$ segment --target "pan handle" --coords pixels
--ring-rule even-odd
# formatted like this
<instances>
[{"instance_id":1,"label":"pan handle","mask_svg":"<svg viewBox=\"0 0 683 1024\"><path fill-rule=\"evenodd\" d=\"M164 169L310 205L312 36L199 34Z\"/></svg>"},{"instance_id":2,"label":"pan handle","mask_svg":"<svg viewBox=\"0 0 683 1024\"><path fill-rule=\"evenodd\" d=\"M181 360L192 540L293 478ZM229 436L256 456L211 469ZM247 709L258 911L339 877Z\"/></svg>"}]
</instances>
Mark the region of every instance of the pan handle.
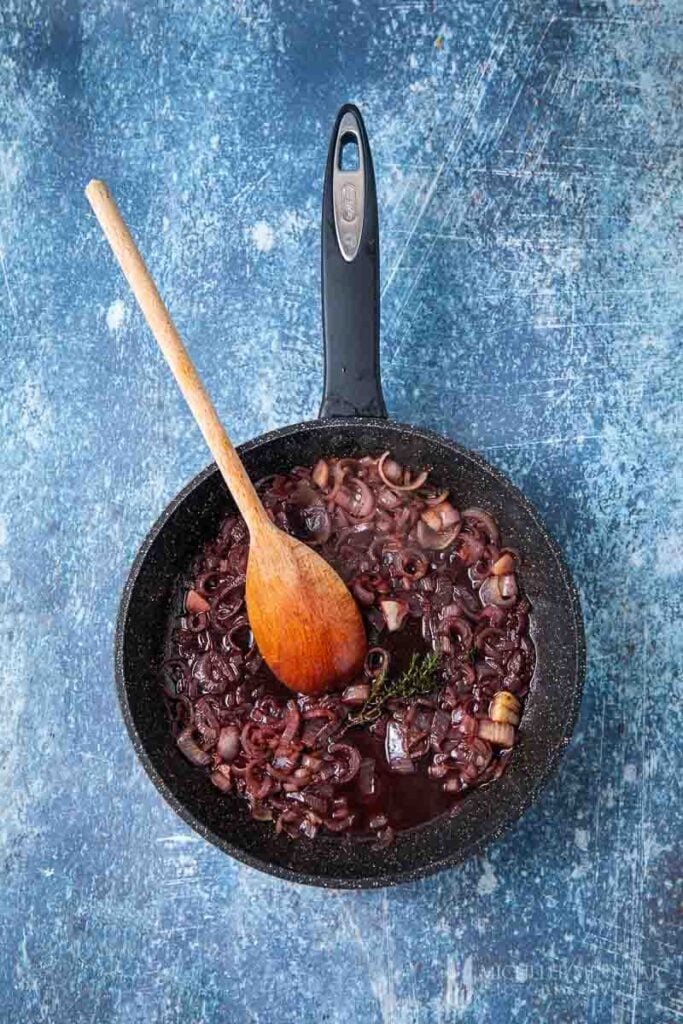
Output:
<instances>
[{"instance_id":1,"label":"pan handle","mask_svg":"<svg viewBox=\"0 0 683 1024\"><path fill-rule=\"evenodd\" d=\"M322 299L325 373L321 417L350 416L387 417L380 379L379 336L379 237L376 190L372 160L366 130L358 108L347 103L339 111L331 138L325 175L322 220ZM346 146L356 154L355 166L341 155Z\"/></svg>"}]
</instances>

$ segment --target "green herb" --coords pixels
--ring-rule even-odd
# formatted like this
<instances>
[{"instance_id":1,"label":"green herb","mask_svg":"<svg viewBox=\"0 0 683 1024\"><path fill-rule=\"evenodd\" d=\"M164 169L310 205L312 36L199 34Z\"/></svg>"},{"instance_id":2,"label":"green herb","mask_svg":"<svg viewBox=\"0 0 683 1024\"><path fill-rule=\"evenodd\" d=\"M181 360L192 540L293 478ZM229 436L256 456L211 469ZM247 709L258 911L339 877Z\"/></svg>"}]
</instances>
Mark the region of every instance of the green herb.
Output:
<instances>
[{"instance_id":1,"label":"green herb","mask_svg":"<svg viewBox=\"0 0 683 1024\"><path fill-rule=\"evenodd\" d=\"M435 675L440 659L439 653L432 653L421 658L417 653L413 655L407 669L393 682L389 680L386 669L374 680L370 694L361 708L347 720L349 727L371 723L379 718L387 701L391 698L410 698L419 696L433 689L435 684Z\"/></svg>"}]
</instances>

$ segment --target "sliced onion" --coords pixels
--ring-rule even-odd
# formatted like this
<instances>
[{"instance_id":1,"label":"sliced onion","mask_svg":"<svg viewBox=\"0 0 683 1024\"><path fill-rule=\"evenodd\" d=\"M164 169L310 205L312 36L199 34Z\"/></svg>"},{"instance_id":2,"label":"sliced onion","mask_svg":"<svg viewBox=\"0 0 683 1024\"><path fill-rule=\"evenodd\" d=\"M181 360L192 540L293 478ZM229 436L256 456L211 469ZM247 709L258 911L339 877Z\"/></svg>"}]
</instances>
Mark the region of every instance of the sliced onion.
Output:
<instances>
[{"instance_id":1,"label":"sliced onion","mask_svg":"<svg viewBox=\"0 0 683 1024\"><path fill-rule=\"evenodd\" d=\"M448 606L442 614L442 617L439 629L440 634L450 636L454 633L458 636L462 649L469 650L472 642L472 630L467 620L450 612Z\"/></svg>"},{"instance_id":2,"label":"sliced onion","mask_svg":"<svg viewBox=\"0 0 683 1024\"><path fill-rule=\"evenodd\" d=\"M332 531L332 525L330 516L328 512L325 508L317 507L312 507L304 510L303 515L304 522L312 540L319 544L325 544L330 538Z\"/></svg>"},{"instance_id":3,"label":"sliced onion","mask_svg":"<svg viewBox=\"0 0 683 1024\"><path fill-rule=\"evenodd\" d=\"M272 737L272 730L264 729L252 722L247 722L243 727L240 738L242 747L249 758L263 758L269 749L268 739Z\"/></svg>"},{"instance_id":4,"label":"sliced onion","mask_svg":"<svg viewBox=\"0 0 683 1024\"><path fill-rule=\"evenodd\" d=\"M461 519L459 511L449 502L445 500L440 503L429 508L421 514L421 519L429 528L438 533L452 528L460 523Z\"/></svg>"},{"instance_id":5,"label":"sliced onion","mask_svg":"<svg viewBox=\"0 0 683 1024\"><path fill-rule=\"evenodd\" d=\"M448 489L445 489L436 494L428 492L426 489L420 496L426 505L431 506L438 505L447 499L450 493Z\"/></svg>"},{"instance_id":6,"label":"sliced onion","mask_svg":"<svg viewBox=\"0 0 683 1024\"><path fill-rule=\"evenodd\" d=\"M376 678L387 670L389 663L389 655L386 649L382 647L376 646L368 650L365 661L365 673L371 678Z\"/></svg>"},{"instance_id":7,"label":"sliced onion","mask_svg":"<svg viewBox=\"0 0 683 1024\"><path fill-rule=\"evenodd\" d=\"M348 484L348 489L351 495L351 500L349 504L346 504L341 501L341 491L337 501L356 519L363 518L370 516L375 508L376 502L374 494L365 482L356 477Z\"/></svg>"},{"instance_id":8,"label":"sliced onion","mask_svg":"<svg viewBox=\"0 0 683 1024\"><path fill-rule=\"evenodd\" d=\"M231 791L232 787L232 783L229 765L221 765L217 770L211 773L210 780L221 792L226 793Z\"/></svg>"},{"instance_id":9,"label":"sliced onion","mask_svg":"<svg viewBox=\"0 0 683 1024\"><path fill-rule=\"evenodd\" d=\"M492 604L491 605L487 605L479 612L479 621L488 621L492 627L499 627L506 621L506 613L505 609Z\"/></svg>"},{"instance_id":10,"label":"sliced onion","mask_svg":"<svg viewBox=\"0 0 683 1024\"><path fill-rule=\"evenodd\" d=\"M297 482L296 486L290 493L288 499L289 503L297 508L306 509L310 507L323 506L324 499L311 484L307 479L302 479Z\"/></svg>"},{"instance_id":11,"label":"sliced onion","mask_svg":"<svg viewBox=\"0 0 683 1024\"><path fill-rule=\"evenodd\" d=\"M196 580L195 591L201 596L206 598L212 596L220 585L221 579L221 574L213 570L210 570L198 576Z\"/></svg>"},{"instance_id":12,"label":"sliced onion","mask_svg":"<svg viewBox=\"0 0 683 1024\"><path fill-rule=\"evenodd\" d=\"M264 772L261 765L257 762L250 762L247 766L245 776L246 790L249 796L255 800L262 800L272 791L274 783L270 775Z\"/></svg>"},{"instance_id":13,"label":"sliced onion","mask_svg":"<svg viewBox=\"0 0 683 1024\"><path fill-rule=\"evenodd\" d=\"M166 695L171 698L178 698L187 688L188 681L190 676L190 668L186 662L178 658L179 659L170 659L165 662L163 666L163 690Z\"/></svg>"},{"instance_id":14,"label":"sliced onion","mask_svg":"<svg viewBox=\"0 0 683 1024\"><path fill-rule=\"evenodd\" d=\"M513 726L506 722L495 722L488 719L481 719L478 724L478 736L482 739L487 741L497 746L508 748L513 746L515 738L515 730Z\"/></svg>"},{"instance_id":15,"label":"sliced onion","mask_svg":"<svg viewBox=\"0 0 683 1024\"><path fill-rule=\"evenodd\" d=\"M333 503L336 499L347 472L346 467L341 464L342 463L338 461L333 463L331 473L333 486L331 491L328 496L328 503Z\"/></svg>"},{"instance_id":16,"label":"sliced onion","mask_svg":"<svg viewBox=\"0 0 683 1024\"><path fill-rule=\"evenodd\" d=\"M480 600L483 606L494 605L504 608L512 607L516 601L517 593L516 581L514 575L508 576L490 576L483 581L479 590Z\"/></svg>"},{"instance_id":17,"label":"sliced onion","mask_svg":"<svg viewBox=\"0 0 683 1024\"><path fill-rule=\"evenodd\" d=\"M203 750L195 741L193 735L193 730L188 728L182 731L177 737L176 744L183 755L193 764L197 766L206 766L210 764L212 759L210 754Z\"/></svg>"},{"instance_id":18,"label":"sliced onion","mask_svg":"<svg viewBox=\"0 0 683 1024\"><path fill-rule=\"evenodd\" d=\"M332 744L329 748L329 754L334 755L340 754L345 764L341 763L339 757L335 757L335 781L339 784L346 784L354 779L360 768L361 764L361 756L356 747L345 743Z\"/></svg>"},{"instance_id":19,"label":"sliced onion","mask_svg":"<svg viewBox=\"0 0 683 1024\"><path fill-rule=\"evenodd\" d=\"M208 613L211 607L208 601L195 590L190 588L186 596L185 605L187 612L193 615L198 615L202 613Z\"/></svg>"},{"instance_id":20,"label":"sliced onion","mask_svg":"<svg viewBox=\"0 0 683 1024\"><path fill-rule=\"evenodd\" d=\"M408 740L404 726L400 723L392 720L387 725L385 741L385 752L387 762L391 770L403 774L413 773L417 769L410 756Z\"/></svg>"},{"instance_id":21,"label":"sliced onion","mask_svg":"<svg viewBox=\"0 0 683 1024\"><path fill-rule=\"evenodd\" d=\"M384 617L389 632L396 632L401 628L409 611L409 606L407 602L400 600L389 599L380 601L379 605Z\"/></svg>"},{"instance_id":22,"label":"sliced onion","mask_svg":"<svg viewBox=\"0 0 683 1024\"><path fill-rule=\"evenodd\" d=\"M302 821L300 825L300 832L311 840L315 838L319 829L319 822L315 820L312 815L307 815Z\"/></svg>"},{"instance_id":23,"label":"sliced onion","mask_svg":"<svg viewBox=\"0 0 683 1024\"><path fill-rule=\"evenodd\" d=\"M494 722L501 723L507 723L513 726L518 726L520 718L520 702L512 693L503 690L496 693L489 707L489 717Z\"/></svg>"},{"instance_id":24,"label":"sliced onion","mask_svg":"<svg viewBox=\"0 0 683 1024\"><path fill-rule=\"evenodd\" d=\"M219 735L217 745L217 753L224 762L232 762L240 751L240 729L234 725L229 725L221 729Z\"/></svg>"},{"instance_id":25,"label":"sliced onion","mask_svg":"<svg viewBox=\"0 0 683 1024\"><path fill-rule=\"evenodd\" d=\"M287 776L294 774L299 762L302 745L298 744L285 745L281 744L275 750L273 760L268 767L275 770L270 773L279 778L281 777L280 773ZM306 780L310 782L310 773L306 772Z\"/></svg>"},{"instance_id":26,"label":"sliced onion","mask_svg":"<svg viewBox=\"0 0 683 1024\"><path fill-rule=\"evenodd\" d=\"M247 656L254 648L254 639L246 615L242 615L236 619L226 634L226 642L232 649L241 653Z\"/></svg>"},{"instance_id":27,"label":"sliced onion","mask_svg":"<svg viewBox=\"0 0 683 1024\"><path fill-rule=\"evenodd\" d=\"M377 503L383 508L390 510L394 510L402 505L402 499L396 492L389 487L385 487L379 491L377 498Z\"/></svg>"},{"instance_id":28,"label":"sliced onion","mask_svg":"<svg viewBox=\"0 0 683 1024\"><path fill-rule=\"evenodd\" d=\"M433 751L441 751L441 745L447 734L451 723L451 716L446 712L442 710L437 710L434 714L432 720L429 739Z\"/></svg>"},{"instance_id":29,"label":"sliced onion","mask_svg":"<svg viewBox=\"0 0 683 1024\"><path fill-rule=\"evenodd\" d=\"M216 651L209 651L197 658L193 666L192 673L203 693L218 694L224 693L230 682L236 681L234 669L228 658Z\"/></svg>"},{"instance_id":30,"label":"sliced onion","mask_svg":"<svg viewBox=\"0 0 683 1024\"><path fill-rule=\"evenodd\" d=\"M316 464L312 472L311 477L314 483L321 489L325 489L328 485L330 474L329 465L324 459L320 459Z\"/></svg>"},{"instance_id":31,"label":"sliced onion","mask_svg":"<svg viewBox=\"0 0 683 1024\"><path fill-rule=\"evenodd\" d=\"M403 470L400 464L390 457L390 452L386 451L377 461L377 470L380 477L384 482L391 486L392 485L400 484L403 476Z\"/></svg>"},{"instance_id":32,"label":"sliced onion","mask_svg":"<svg viewBox=\"0 0 683 1024\"><path fill-rule=\"evenodd\" d=\"M496 560L491 569L491 575L500 576L514 573L515 565L514 557L508 552L503 554Z\"/></svg>"},{"instance_id":33,"label":"sliced onion","mask_svg":"<svg viewBox=\"0 0 683 1024\"><path fill-rule=\"evenodd\" d=\"M188 615L183 621L189 631L196 634L205 632L209 625L209 614L202 611L201 613Z\"/></svg>"},{"instance_id":34,"label":"sliced onion","mask_svg":"<svg viewBox=\"0 0 683 1024\"><path fill-rule=\"evenodd\" d=\"M416 529L416 536L419 544L427 550L438 551L444 550L454 542L460 532L460 525L455 526L447 530L441 532L437 532L427 525L424 521L420 520Z\"/></svg>"},{"instance_id":35,"label":"sliced onion","mask_svg":"<svg viewBox=\"0 0 683 1024\"><path fill-rule=\"evenodd\" d=\"M375 596L373 591L368 588L360 581L356 581L352 586L351 589L357 601L365 607L369 607L374 604Z\"/></svg>"},{"instance_id":36,"label":"sliced onion","mask_svg":"<svg viewBox=\"0 0 683 1024\"><path fill-rule=\"evenodd\" d=\"M490 543L499 544L499 530L492 516L483 509L476 507L471 507L462 511L462 518L472 522L485 533Z\"/></svg>"},{"instance_id":37,"label":"sliced onion","mask_svg":"<svg viewBox=\"0 0 683 1024\"><path fill-rule=\"evenodd\" d=\"M385 485L394 490L400 492L405 492L414 491L423 486L428 476L428 470L423 471L410 483L401 485L391 480L385 472L385 464L390 452L386 451L380 458L377 465L378 472ZM387 466L388 471L390 465L393 473L393 467L399 465L391 461Z\"/></svg>"},{"instance_id":38,"label":"sliced onion","mask_svg":"<svg viewBox=\"0 0 683 1024\"><path fill-rule=\"evenodd\" d=\"M477 563L483 555L485 548L485 544L479 537L472 533L462 531L459 536L457 550L458 557L464 562L465 566L469 567Z\"/></svg>"},{"instance_id":39,"label":"sliced onion","mask_svg":"<svg viewBox=\"0 0 683 1024\"><path fill-rule=\"evenodd\" d=\"M284 720L284 729L280 740L281 744L290 744L294 739L298 732L301 722L301 714L295 700L290 700L287 705L287 711Z\"/></svg>"},{"instance_id":40,"label":"sliced onion","mask_svg":"<svg viewBox=\"0 0 683 1024\"><path fill-rule=\"evenodd\" d=\"M405 580L414 581L421 579L426 575L429 569L429 564L426 558L415 549L408 548L398 553L397 562L397 567L400 574Z\"/></svg>"},{"instance_id":41,"label":"sliced onion","mask_svg":"<svg viewBox=\"0 0 683 1024\"><path fill-rule=\"evenodd\" d=\"M371 690L370 684L366 683L354 684L347 687L342 694L342 701L346 706L355 707L362 706L369 697Z\"/></svg>"}]
</instances>

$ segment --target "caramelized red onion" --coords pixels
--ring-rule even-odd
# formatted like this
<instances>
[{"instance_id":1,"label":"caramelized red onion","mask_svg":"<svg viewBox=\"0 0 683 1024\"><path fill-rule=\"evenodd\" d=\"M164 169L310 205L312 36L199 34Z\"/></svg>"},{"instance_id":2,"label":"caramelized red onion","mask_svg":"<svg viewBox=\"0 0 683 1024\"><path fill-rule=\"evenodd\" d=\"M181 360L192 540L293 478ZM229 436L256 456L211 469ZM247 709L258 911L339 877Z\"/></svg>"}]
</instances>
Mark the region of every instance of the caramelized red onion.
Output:
<instances>
[{"instance_id":1,"label":"caramelized red onion","mask_svg":"<svg viewBox=\"0 0 683 1024\"><path fill-rule=\"evenodd\" d=\"M320 832L371 836L378 847L392 843L401 822L392 815L403 786L422 787L424 807L434 805L436 791L444 809L455 806L472 788L498 778L508 765L534 664L534 649L528 635L529 606L517 583L518 552L501 546L498 525L487 511L473 506L460 512L450 491L429 486L427 470L414 472L385 453L378 457L319 459L312 469L301 467L265 479L258 485L267 514L277 525L315 546L347 582L377 640L369 649L363 673L342 691L317 698L293 697L274 681L255 647L243 603L249 538L242 519L229 517L192 566L161 680L179 750L220 790L247 801L252 816L291 838L313 838ZM359 726L349 717L361 715L376 686L399 679L408 655L420 648L441 654L432 693L410 698L393 695Z\"/></svg>"},{"instance_id":2,"label":"caramelized red onion","mask_svg":"<svg viewBox=\"0 0 683 1024\"><path fill-rule=\"evenodd\" d=\"M209 602L195 590L189 590L186 597L185 605L189 614L196 615L208 612L210 608Z\"/></svg>"},{"instance_id":3,"label":"caramelized red onion","mask_svg":"<svg viewBox=\"0 0 683 1024\"><path fill-rule=\"evenodd\" d=\"M441 533L445 530L450 529L460 524L461 520L460 513L448 501L444 500L437 504L429 507L421 514L421 520L432 530L437 533Z\"/></svg>"},{"instance_id":4,"label":"caramelized red onion","mask_svg":"<svg viewBox=\"0 0 683 1024\"><path fill-rule=\"evenodd\" d=\"M236 758L240 749L240 731L238 727L234 725L222 727L220 732L217 744L216 751L221 760L227 764Z\"/></svg>"},{"instance_id":5,"label":"caramelized red onion","mask_svg":"<svg viewBox=\"0 0 683 1024\"><path fill-rule=\"evenodd\" d=\"M342 696L342 700L345 705L351 707L361 707L369 697L371 692L371 688L370 684L362 683L348 686L343 692Z\"/></svg>"},{"instance_id":6,"label":"caramelized red onion","mask_svg":"<svg viewBox=\"0 0 683 1024\"><path fill-rule=\"evenodd\" d=\"M409 606L407 602L402 600L380 600L379 605L382 612L387 628L390 632L394 632L400 629L404 622L409 612Z\"/></svg>"},{"instance_id":7,"label":"caramelized red onion","mask_svg":"<svg viewBox=\"0 0 683 1024\"><path fill-rule=\"evenodd\" d=\"M399 465L391 460L387 461L390 452L386 452L379 460L377 464L377 469L380 477L386 486L395 491L402 492L416 491L426 482L428 475L428 470L421 471L416 478L411 482L405 471L401 474L397 473L396 468ZM402 484L398 481L402 479Z\"/></svg>"},{"instance_id":8,"label":"caramelized red onion","mask_svg":"<svg viewBox=\"0 0 683 1024\"><path fill-rule=\"evenodd\" d=\"M516 580L514 574L502 575L491 575L484 580L480 587L479 594L482 605L494 605L505 608L514 606L517 598L517 591Z\"/></svg>"},{"instance_id":9,"label":"caramelized red onion","mask_svg":"<svg viewBox=\"0 0 683 1024\"><path fill-rule=\"evenodd\" d=\"M206 766L211 763L211 755L199 746L193 736L192 729L187 728L183 730L177 737L177 745L179 749L188 760L193 764L199 766Z\"/></svg>"}]
</instances>

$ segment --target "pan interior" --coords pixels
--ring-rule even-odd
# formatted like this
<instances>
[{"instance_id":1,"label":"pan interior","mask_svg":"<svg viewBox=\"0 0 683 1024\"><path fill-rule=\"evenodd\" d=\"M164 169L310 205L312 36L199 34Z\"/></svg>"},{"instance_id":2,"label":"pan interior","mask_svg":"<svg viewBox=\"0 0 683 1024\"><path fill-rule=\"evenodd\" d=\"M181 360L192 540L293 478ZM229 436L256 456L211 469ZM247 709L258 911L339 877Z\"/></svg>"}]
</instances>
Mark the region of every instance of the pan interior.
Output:
<instances>
[{"instance_id":1,"label":"pan interior","mask_svg":"<svg viewBox=\"0 0 683 1024\"><path fill-rule=\"evenodd\" d=\"M389 448L398 460L416 467L430 465L434 482L450 489L458 506L482 505L497 518L506 543L522 552L521 583L532 604L531 629L537 652L537 664L520 728L520 740L507 773L494 784L471 793L458 816L446 816L399 835L394 845L378 852L368 844L324 837L296 842L275 834L272 824L253 821L239 800L220 794L180 753L173 743L157 680L176 584L206 540L215 536L222 518L235 508L215 467L207 468L174 500L150 532L141 549L124 592L117 633L117 677L124 716L136 749L156 785L176 810L205 837L239 859L267 871L304 882L335 887L380 886L420 876L463 859L507 828L527 807L556 764L571 735L580 699L584 657L583 634L577 597L563 561L535 511L512 484L479 457L434 434L382 420L355 419L322 421L290 427L241 446L240 453L253 480L298 464L309 465L322 456L377 454Z\"/></svg>"}]
</instances>

